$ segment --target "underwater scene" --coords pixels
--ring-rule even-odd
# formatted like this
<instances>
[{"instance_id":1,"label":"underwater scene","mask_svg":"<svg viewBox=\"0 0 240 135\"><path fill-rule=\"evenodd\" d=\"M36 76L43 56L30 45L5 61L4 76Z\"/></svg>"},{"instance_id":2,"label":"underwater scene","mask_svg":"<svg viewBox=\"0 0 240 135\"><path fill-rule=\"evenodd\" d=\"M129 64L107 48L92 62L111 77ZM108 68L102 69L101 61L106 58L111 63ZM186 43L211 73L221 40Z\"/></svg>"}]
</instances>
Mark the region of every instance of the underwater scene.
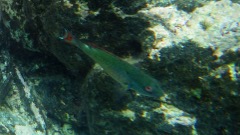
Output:
<instances>
[{"instance_id":1,"label":"underwater scene","mask_svg":"<svg viewBox=\"0 0 240 135\"><path fill-rule=\"evenodd\" d=\"M240 0L235 0L0 0L0 135L240 135Z\"/></svg>"}]
</instances>

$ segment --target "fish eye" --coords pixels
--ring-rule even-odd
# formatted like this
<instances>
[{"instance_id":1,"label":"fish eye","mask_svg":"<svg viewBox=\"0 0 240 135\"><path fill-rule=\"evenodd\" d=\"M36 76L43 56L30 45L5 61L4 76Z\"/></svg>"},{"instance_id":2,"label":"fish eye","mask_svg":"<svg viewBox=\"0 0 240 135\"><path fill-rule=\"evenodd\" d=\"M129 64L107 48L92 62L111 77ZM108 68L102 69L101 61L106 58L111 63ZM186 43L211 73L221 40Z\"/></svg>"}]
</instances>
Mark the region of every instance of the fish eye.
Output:
<instances>
[{"instance_id":1,"label":"fish eye","mask_svg":"<svg viewBox=\"0 0 240 135\"><path fill-rule=\"evenodd\" d=\"M152 92L152 87L150 86L146 86L145 89L147 92Z\"/></svg>"}]
</instances>

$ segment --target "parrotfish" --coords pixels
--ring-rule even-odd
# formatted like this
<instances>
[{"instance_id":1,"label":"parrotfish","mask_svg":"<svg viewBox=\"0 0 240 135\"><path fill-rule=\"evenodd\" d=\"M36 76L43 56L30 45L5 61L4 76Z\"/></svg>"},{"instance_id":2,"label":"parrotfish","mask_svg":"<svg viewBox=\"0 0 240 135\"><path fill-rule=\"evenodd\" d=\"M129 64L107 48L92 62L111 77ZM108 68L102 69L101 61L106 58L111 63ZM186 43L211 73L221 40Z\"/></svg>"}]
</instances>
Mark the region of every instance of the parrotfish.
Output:
<instances>
[{"instance_id":1,"label":"parrotfish","mask_svg":"<svg viewBox=\"0 0 240 135\"><path fill-rule=\"evenodd\" d=\"M78 39L73 36L70 32L66 32L64 36L59 38L62 39L66 42L78 48L92 59L102 67L106 73L123 86L123 88L128 89L132 89L136 91L136 92L146 96L155 97L159 97L163 95L163 92L158 81L152 77L141 70L132 65L118 57L108 52L103 50L86 44L82 42Z\"/></svg>"}]
</instances>

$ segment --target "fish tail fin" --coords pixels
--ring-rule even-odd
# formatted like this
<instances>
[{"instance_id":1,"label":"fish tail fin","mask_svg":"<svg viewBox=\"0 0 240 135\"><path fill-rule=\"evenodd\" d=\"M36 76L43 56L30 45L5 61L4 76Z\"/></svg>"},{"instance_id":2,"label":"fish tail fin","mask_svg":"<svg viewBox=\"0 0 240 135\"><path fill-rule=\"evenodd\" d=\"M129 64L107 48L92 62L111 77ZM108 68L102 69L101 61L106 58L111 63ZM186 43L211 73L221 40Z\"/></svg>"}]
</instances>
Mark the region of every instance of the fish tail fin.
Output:
<instances>
[{"instance_id":1,"label":"fish tail fin","mask_svg":"<svg viewBox=\"0 0 240 135\"><path fill-rule=\"evenodd\" d=\"M65 33L64 36L58 38L65 41L69 43L71 43L74 39L74 35L73 37L72 33L65 29L64 28Z\"/></svg>"}]
</instances>

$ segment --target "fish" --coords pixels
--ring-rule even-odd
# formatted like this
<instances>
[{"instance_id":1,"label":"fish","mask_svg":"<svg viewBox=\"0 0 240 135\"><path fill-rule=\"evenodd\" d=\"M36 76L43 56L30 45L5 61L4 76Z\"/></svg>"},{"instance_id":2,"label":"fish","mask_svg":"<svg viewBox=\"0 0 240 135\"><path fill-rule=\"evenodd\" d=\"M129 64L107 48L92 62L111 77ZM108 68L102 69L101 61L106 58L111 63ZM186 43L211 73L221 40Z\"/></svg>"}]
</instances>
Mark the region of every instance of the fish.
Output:
<instances>
[{"instance_id":1,"label":"fish","mask_svg":"<svg viewBox=\"0 0 240 135\"><path fill-rule=\"evenodd\" d=\"M78 48L97 63L101 66L108 75L116 81L121 84L124 89L129 89L134 90L138 93L145 96L152 97L160 97L163 95L163 91L161 87L159 82L155 79L138 68L134 66L123 60L117 56L112 54L111 53L94 46L89 45L82 42L78 39L73 36L71 32L66 31L64 36L59 38L61 39L65 41L65 42L74 46Z\"/></svg>"}]
</instances>

